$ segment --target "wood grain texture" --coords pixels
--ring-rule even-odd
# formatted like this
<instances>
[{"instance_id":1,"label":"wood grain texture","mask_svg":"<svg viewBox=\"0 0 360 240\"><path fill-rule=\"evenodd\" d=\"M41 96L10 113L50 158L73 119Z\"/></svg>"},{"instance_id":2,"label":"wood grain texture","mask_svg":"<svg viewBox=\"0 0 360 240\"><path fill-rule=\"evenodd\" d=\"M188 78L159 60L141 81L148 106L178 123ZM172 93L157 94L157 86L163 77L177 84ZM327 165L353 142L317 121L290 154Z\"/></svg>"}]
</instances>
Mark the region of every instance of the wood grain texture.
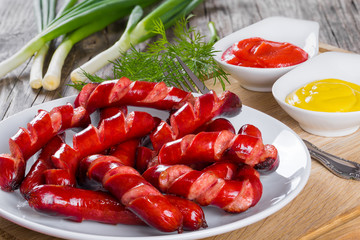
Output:
<instances>
[{"instance_id":1,"label":"wood grain texture","mask_svg":"<svg viewBox=\"0 0 360 240\"><path fill-rule=\"evenodd\" d=\"M279 15L289 17L318 21L321 28L319 41L354 52L360 53L360 45L356 42L359 37L360 15L359 11L360 1L341 0L337 1L331 0L264 0L205 0L194 12L195 17L191 21L191 25L196 26L202 34L208 35L207 23L210 19L215 22L221 37L225 36L241 28L267 17ZM123 32L124 21L119 21L104 30L89 37L83 41L75 45L65 63L63 70L61 87L55 91L49 92L42 89L34 90L28 87L29 69L28 64L31 60L16 69L0 81L0 119L5 118L29 107L37 104L64 96L72 95L77 92L66 84L70 83L69 75L72 70L115 42ZM16 0L0 0L0 61L14 53L36 34L36 23L32 8L32 1ZM97 73L103 77L112 75L112 67L109 65Z\"/></svg>"},{"instance_id":2,"label":"wood grain texture","mask_svg":"<svg viewBox=\"0 0 360 240\"><path fill-rule=\"evenodd\" d=\"M208 36L207 22L215 21L220 38L267 17L274 16L283 16L317 21L320 25L320 41L327 44L321 46L323 51L344 49L351 52L360 53L360 45L358 41L360 37L360 0L206 0L193 12L195 16L191 20L190 25L195 26L203 35ZM292 202L276 213L258 222L238 230L205 239L206 240L231 240L242 239L247 240L260 239L297 239L327 224L337 217L357 207L360 203L359 182L340 179L329 172L320 164L313 161L309 181L301 193ZM63 76L61 87L55 91L33 90L28 86L29 66L24 64L0 80L0 120L5 118L32 106L61 97L76 94L76 90L66 85L70 82L69 75L71 71L116 41L122 33L125 22L119 21L104 30L89 37L75 45L67 59L63 71ZM303 131L296 122L285 113L277 104L271 93L264 93L252 92L241 88L235 79L230 78L231 85L227 85L227 89L236 92L240 97L244 104L261 111L277 119L292 128L299 136L312 142L318 146L331 153L350 160L360 162L358 151L358 143L360 139L360 131L345 137L335 138L328 138L311 135ZM0 0L0 61L11 55L35 35L36 31L35 18L32 11L32 1L18 0ZM55 238L23 228L0 217L0 239L53 239ZM335 228L319 237L319 239L358 239L360 218L356 218L343 226ZM110 65L98 72L100 76L112 75L112 66ZM221 87L216 85L215 90L220 93ZM206 83L213 88L211 80ZM143 43L140 48L146 47Z\"/></svg>"},{"instance_id":3,"label":"wood grain texture","mask_svg":"<svg viewBox=\"0 0 360 240\"><path fill-rule=\"evenodd\" d=\"M204 240L214 240L259 239L297 239L307 233L320 227L333 219L339 215L354 208L360 203L359 182L341 179L332 174L316 161L312 161L312 165L311 174L307 184L301 193L290 203L278 212L256 223L229 233L222 234L214 237L205 238ZM359 131L351 135L339 138L329 138L312 135L303 131L295 121L286 114L283 110L279 108L271 93L252 92L242 88L238 85L235 79L231 78L230 91L234 91L241 97L243 104L261 111L275 118L289 126L301 137L314 143L326 151L339 156L356 162L360 162L358 157L357 142L360 137ZM353 224L353 229L346 229L346 233L356 231L358 225ZM221 88L219 87L215 89L220 92Z\"/></svg>"},{"instance_id":4,"label":"wood grain texture","mask_svg":"<svg viewBox=\"0 0 360 240\"><path fill-rule=\"evenodd\" d=\"M307 233L303 236L302 236L300 240L326 239L326 237L330 237L330 236L334 237L335 233L336 234L338 238L339 236L346 235L346 237L350 237L357 236L354 234L358 234L360 230L353 233L351 232L347 232L348 228L348 226L345 227L344 225L348 225L350 222L350 226L351 228L355 221L360 221L356 219L360 217L360 205L353 209L349 211L336 217L330 221L319 228L308 233Z\"/></svg>"}]
</instances>

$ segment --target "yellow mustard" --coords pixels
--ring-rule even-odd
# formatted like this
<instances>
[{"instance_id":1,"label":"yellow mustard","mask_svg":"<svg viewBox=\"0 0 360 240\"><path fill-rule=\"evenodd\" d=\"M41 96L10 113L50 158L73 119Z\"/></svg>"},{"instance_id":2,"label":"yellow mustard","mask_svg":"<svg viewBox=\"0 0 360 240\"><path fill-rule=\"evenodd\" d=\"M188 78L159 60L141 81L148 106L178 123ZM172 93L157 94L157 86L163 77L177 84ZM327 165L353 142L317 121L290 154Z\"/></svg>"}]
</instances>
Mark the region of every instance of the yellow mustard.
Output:
<instances>
[{"instance_id":1,"label":"yellow mustard","mask_svg":"<svg viewBox=\"0 0 360 240\"><path fill-rule=\"evenodd\" d=\"M324 79L312 82L306 85L291 93L287 96L285 101L289 104L300 108L314 111L329 112L345 112L360 111L360 85L359 85L342 80L338 79Z\"/></svg>"}]
</instances>

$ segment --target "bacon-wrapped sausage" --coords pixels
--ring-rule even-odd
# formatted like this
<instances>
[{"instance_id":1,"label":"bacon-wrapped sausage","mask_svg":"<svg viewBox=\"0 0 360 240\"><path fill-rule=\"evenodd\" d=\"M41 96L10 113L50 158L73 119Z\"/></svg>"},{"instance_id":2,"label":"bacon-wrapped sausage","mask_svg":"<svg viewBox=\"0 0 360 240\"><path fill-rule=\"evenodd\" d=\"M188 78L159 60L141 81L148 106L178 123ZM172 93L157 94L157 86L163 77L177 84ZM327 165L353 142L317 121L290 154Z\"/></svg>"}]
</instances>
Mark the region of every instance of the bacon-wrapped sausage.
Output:
<instances>
[{"instance_id":1,"label":"bacon-wrapped sausage","mask_svg":"<svg viewBox=\"0 0 360 240\"><path fill-rule=\"evenodd\" d=\"M183 105L186 101L192 101L193 95L190 93L174 87L167 87L164 82L157 83L141 81L130 81L127 77L123 77L118 80L106 81L100 84L92 83L86 85L78 95L74 103L77 106L84 106L90 113L97 109L106 107L127 105L148 107L165 110L177 109Z\"/></svg>"},{"instance_id":2,"label":"bacon-wrapped sausage","mask_svg":"<svg viewBox=\"0 0 360 240\"><path fill-rule=\"evenodd\" d=\"M40 110L36 117L27 125L27 128L20 128L18 132L9 140L9 145L11 154L0 154L0 186L3 191L13 191L19 186L24 177L25 172L26 162L29 158L39 150L54 136L69 128L80 127L86 127L90 122L89 115L83 107L74 108L69 104L53 108L50 112L44 110Z\"/></svg>"},{"instance_id":3,"label":"bacon-wrapped sausage","mask_svg":"<svg viewBox=\"0 0 360 240\"><path fill-rule=\"evenodd\" d=\"M116 197L125 207L133 212L149 225L161 231L168 232L177 231L181 232L183 219L182 215L178 208L173 205L155 188L149 183L133 168L122 164L120 160L113 156L97 155L92 155L81 160L79 168L80 176L86 176L97 181L102 183L103 187Z\"/></svg>"},{"instance_id":4,"label":"bacon-wrapped sausage","mask_svg":"<svg viewBox=\"0 0 360 240\"><path fill-rule=\"evenodd\" d=\"M142 225L144 224L137 216L130 211L125 209L125 207L111 195L107 193L81 189L68 186L52 185L42 185L33 189L29 194L28 202L31 207L39 211L62 216L70 220L78 222L85 220L90 220L110 224L117 224Z\"/></svg>"},{"instance_id":5,"label":"bacon-wrapped sausage","mask_svg":"<svg viewBox=\"0 0 360 240\"><path fill-rule=\"evenodd\" d=\"M216 176L212 171L196 171L185 165L176 165L170 166L162 165L158 165L148 169L143 175L143 177L163 192L165 193L178 195L197 202L201 205L206 206L211 204L219 207L228 212L236 213L245 211L250 207L254 206L260 199L262 192L262 185L257 175L247 175L231 180L225 180Z\"/></svg>"}]
</instances>

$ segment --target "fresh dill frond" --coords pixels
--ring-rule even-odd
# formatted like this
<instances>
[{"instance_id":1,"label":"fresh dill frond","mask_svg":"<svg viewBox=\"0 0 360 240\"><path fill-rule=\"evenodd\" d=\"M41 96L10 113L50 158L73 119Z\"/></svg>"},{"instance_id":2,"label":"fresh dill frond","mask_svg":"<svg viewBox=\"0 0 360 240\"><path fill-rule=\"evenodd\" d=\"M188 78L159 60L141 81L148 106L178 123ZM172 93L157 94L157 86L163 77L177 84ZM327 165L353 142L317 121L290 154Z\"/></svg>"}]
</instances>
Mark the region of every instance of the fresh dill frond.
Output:
<instances>
[{"instance_id":1,"label":"fresh dill frond","mask_svg":"<svg viewBox=\"0 0 360 240\"><path fill-rule=\"evenodd\" d=\"M204 37L192 27L188 27L189 18L182 18L176 22L173 28L173 37L170 42L167 36L164 25L160 20L155 22L154 33L159 36L157 40L149 44L145 51L141 51L133 47L128 51L124 53L122 57L113 62L114 67L113 70L114 78L119 78L124 76L132 80L155 82L163 82L169 86L174 86L179 87L179 81L185 82L183 77L189 78L175 59L176 55L180 57L184 62L195 74L203 82L208 79L213 78L215 83L219 81L224 91L225 90L226 82L229 83L227 75L218 65L213 58L215 51L213 47L214 41L205 42ZM104 81L97 77L89 76L90 81L99 82Z\"/></svg>"},{"instance_id":2,"label":"fresh dill frond","mask_svg":"<svg viewBox=\"0 0 360 240\"><path fill-rule=\"evenodd\" d=\"M92 75L84 71L83 70L83 74L92 82L99 83L106 81L107 79L102 78L96 75ZM80 82L75 82L71 84L68 84L68 86L70 86L80 91L87 83L82 81L78 81Z\"/></svg>"},{"instance_id":3,"label":"fresh dill frond","mask_svg":"<svg viewBox=\"0 0 360 240\"><path fill-rule=\"evenodd\" d=\"M106 79L104 79L96 75L92 75L84 71L83 72L83 73L89 80L93 82L100 83L104 81L106 81Z\"/></svg>"},{"instance_id":4,"label":"fresh dill frond","mask_svg":"<svg viewBox=\"0 0 360 240\"><path fill-rule=\"evenodd\" d=\"M79 91L81 91L83 87L88 83L85 82L75 82L71 84L67 84L67 85L72 87Z\"/></svg>"}]
</instances>

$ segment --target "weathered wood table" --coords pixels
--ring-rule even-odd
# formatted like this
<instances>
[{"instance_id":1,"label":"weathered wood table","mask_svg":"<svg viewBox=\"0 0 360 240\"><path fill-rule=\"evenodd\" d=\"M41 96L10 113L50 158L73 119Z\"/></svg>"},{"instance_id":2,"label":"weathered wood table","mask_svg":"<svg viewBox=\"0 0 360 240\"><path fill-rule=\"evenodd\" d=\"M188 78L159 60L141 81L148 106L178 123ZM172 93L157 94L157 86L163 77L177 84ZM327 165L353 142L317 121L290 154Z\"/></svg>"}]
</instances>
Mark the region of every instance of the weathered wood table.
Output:
<instances>
[{"instance_id":1,"label":"weathered wood table","mask_svg":"<svg viewBox=\"0 0 360 240\"><path fill-rule=\"evenodd\" d=\"M360 205L360 182L340 179L329 172L321 165L313 160L310 179L304 189L292 202L276 213L260 221L246 227L227 233L207 238L205 240L266 239L322 239L360 239L360 217L355 214L355 208ZM215 22L221 37L264 18L272 16L284 16L317 21L320 25L320 42L360 54L360 0L305 0L301 1L293 0L207 0L194 11L195 16L191 21L191 25L197 27L203 34L207 34L207 23L211 20ZM120 35L124 26L124 22L120 21L115 24L77 44L67 59L63 71L63 77L60 88L52 92L31 89L28 82L29 76L29 65L24 64L0 80L0 119L4 119L27 108L48 101L78 93L66 84L70 83L69 75L72 70L102 50L110 46ZM252 92L241 88L235 80L230 78L231 84L226 87L240 96L244 104L261 111L279 120L287 125L303 138L311 141L328 152L360 163L359 152L360 131L345 137L333 138L327 138L311 135L303 131L294 120L287 115L276 103L271 93L264 93ZM0 61L8 57L26 43L36 33L36 25L31 1L19 0L0 0ZM0 217L0 239L54 239L52 237L29 230ZM111 65L97 73L101 76L111 75ZM215 86L216 91L221 92L220 86ZM323 51L327 51L329 46L324 45ZM315 234L308 234L316 230ZM208 85L212 84L210 79Z\"/></svg>"}]
</instances>

